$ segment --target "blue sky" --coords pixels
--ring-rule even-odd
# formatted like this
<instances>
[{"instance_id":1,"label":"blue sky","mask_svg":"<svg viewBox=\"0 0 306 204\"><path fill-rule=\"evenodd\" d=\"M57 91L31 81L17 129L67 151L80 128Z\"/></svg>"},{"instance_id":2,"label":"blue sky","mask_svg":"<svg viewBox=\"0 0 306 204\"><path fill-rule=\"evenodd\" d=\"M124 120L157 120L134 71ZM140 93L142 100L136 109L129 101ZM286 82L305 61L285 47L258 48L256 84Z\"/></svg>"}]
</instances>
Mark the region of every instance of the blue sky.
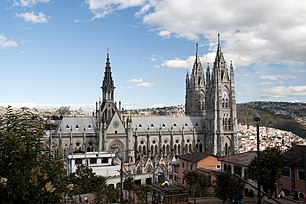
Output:
<instances>
[{"instance_id":1,"label":"blue sky","mask_svg":"<svg viewBox=\"0 0 306 204\"><path fill-rule=\"evenodd\" d=\"M0 4L0 105L54 106L58 107L64 105L90 107L102 96L100 88L104 72L106 52L109 48L112 70L116 88L115 97L117 101L121 100L124 108L132 108L166 106L184 104L186 70L191 67L194 60L195 44L199 42L199 52L203 66L213 62L216 49L217 33L221 33L222 49L228 64L232 60L235 68L236 98L238 103L253 101L306 101L306 2L297 0L286 1L272 0L245 1L229 0L161 0L8 0L2 0Z\"/></svg>"}]
</instances>

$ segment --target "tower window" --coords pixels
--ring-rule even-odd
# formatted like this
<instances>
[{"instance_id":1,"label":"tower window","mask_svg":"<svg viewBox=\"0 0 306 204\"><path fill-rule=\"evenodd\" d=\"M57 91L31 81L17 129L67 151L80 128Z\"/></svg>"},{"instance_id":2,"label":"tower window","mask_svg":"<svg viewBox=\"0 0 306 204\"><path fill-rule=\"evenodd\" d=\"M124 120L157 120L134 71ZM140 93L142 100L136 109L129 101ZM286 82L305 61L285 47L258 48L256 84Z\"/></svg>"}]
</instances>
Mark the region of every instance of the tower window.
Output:
<instances>
[{"instance_id":1,"label":"tower window","mask_svg":"<svg viewBox=\"0 0 306 204\"><path fill-rule=\"evenodd\" d=\"M142 126L142 124L139 124L140 129Z\"/></svg>"},{"instance_id":2,"label":"tower window","mask_svg":"<svg viewBox=\"0 0 306 204\"><path fill-rule=\"evenodd\" d=\"M91 125L88 125L88 129L91 129L92 128Z\"/></svg>"}]
</instances>

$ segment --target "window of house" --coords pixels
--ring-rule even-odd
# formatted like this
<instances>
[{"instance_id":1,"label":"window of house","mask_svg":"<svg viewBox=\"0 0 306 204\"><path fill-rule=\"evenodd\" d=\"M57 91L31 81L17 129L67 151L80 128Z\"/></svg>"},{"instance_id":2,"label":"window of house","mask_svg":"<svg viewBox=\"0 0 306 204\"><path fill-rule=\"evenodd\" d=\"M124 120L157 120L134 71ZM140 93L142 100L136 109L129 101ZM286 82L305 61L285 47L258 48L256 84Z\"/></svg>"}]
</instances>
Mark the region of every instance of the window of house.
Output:
<instances>
[{"instance_id":1,"label":"window of house","mask_svg":"<svg viewBox=\"0 0 306 204\"><path fill-rule=\"evenodd\" d=\"M97 159L95 158L90 158L90 164L96 164L97 163Z\"/></svg>"},{"instance_id":2,"label":"window of house","mask_svg":"<svg viewBox=\"0 0 306 204\"><path fill-rule=\"evenodd\" d=\"M82 159L76 159L75 162L76 165L81 164L82 164Z\"/></svg>"},{"instance_id":3,"label":"window of house","mask_svg":"<svg viewBox=\"0 0 306 204\"><path fill-rule=\"evenodd\" d=\"M303 180L304 182L305 178L305 171L299 170L298 171L298 180Z\"/></svg>"},{"instance_id":4,"label":"window of house","mask_svg":"<svg viewBox=\"0 0 306 204\"><path fill-rule=\"evenodd\" d=\"M184 162L182 162L182 166L184 169Z\"/></svg>"},{"instance_id":5,"label":"window of house","mask_svg":"<svg viewBox=\"0 0 306 204\"><path fill-rule=\"evenodd\" d=\"M291 177L291 172L289 167L284 167L281 171L281 175L284 176Z\"/></svg>"},{"instance_id":6,"label":"window of house","mask_svg":"<svg viewBox=\"0 0 306 204\"><path fill-rule=\"evenodd\" d=\"M108 158L102 158L101 161L103 163L108 163Z\"/></svg>"}]
</instances>

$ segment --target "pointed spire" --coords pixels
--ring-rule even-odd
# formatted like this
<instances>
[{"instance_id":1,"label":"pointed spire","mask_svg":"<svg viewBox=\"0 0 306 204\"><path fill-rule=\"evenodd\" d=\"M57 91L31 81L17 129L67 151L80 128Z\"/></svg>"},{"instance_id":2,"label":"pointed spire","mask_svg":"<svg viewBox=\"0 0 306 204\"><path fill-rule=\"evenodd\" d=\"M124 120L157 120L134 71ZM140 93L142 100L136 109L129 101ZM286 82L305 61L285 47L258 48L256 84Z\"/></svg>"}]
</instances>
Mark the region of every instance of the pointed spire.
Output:
<instances>
[{"instance_id":1,"label":"pointed spire","mask_svg":"<svg viewBox=\"0 0 306 204\"><path fill-rule=\"evenodd\" d=\"M109 49L107 49L106 64L105 69L104 76L102 84L102 91L103 101L110 100L114 101L114 91L115 87L114 86L114 82L112 78L112 73L110 63L109 53Z\"/></svg>"},{"instance_id":2,"label":"pointed spire","mask_svg":"<svg viewBox=\"0 0 306 204\"><path fill-rule=\"evenodd\" d=\"M217 37L218 35L218 40L217 51L217 55L219 55L221 51L221 46L220 37L220 33L218 33Z\"/></svg>"},{"instance_id":3,"label":"pointed spire","mask_svg":"<svg viewBox=\"0 0 306 204\"><path fill-rule=\"evenodd\" d=\"M232 80L234 77L234 70L233 65L231 60L230 65L230 75L231 75L230 79Z\"/></svg>"},{"instance_id":4,"label":"pointed spire","mask_svg":"<svg viewBox=\"0 0 306 204\"><path fill-rule=\"evenodd\" d=\"M197 69L198 65L198 43L196 43L196 54L195 52L196 57L195 61L196 67Z\"/></svg>"}]
</instances>

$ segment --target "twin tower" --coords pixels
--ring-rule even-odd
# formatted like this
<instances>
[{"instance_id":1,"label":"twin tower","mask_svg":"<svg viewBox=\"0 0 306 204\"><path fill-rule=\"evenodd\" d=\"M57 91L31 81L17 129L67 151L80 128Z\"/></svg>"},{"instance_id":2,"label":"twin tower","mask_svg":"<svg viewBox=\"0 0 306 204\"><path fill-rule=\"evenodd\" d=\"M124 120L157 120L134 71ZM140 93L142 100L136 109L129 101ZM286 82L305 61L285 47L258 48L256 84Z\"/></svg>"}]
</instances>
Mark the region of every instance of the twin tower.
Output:
<instances>
[{"instance_id":1,"label":"twin tower","mask_svg":"<svg viewBox=\"0 0 306 204\"><path fill-rule=\"evenodd\" d=\"M218 155L226 155L234 153L238 151L237 130L237 115L235 95L234 69L231 61L229 69L228 68L221 49L220 34L218 34L218 42L216 56L212 68L207 64L206 72L205 74L198 54L198 48L196 48L196 55L191 74L187 72L186 79L185 110L185 114L188 116L201 116L205 117L206 122L205 124L206 142L211 142L213 148L212 152Z\"/></svg>"}]
</instances>

